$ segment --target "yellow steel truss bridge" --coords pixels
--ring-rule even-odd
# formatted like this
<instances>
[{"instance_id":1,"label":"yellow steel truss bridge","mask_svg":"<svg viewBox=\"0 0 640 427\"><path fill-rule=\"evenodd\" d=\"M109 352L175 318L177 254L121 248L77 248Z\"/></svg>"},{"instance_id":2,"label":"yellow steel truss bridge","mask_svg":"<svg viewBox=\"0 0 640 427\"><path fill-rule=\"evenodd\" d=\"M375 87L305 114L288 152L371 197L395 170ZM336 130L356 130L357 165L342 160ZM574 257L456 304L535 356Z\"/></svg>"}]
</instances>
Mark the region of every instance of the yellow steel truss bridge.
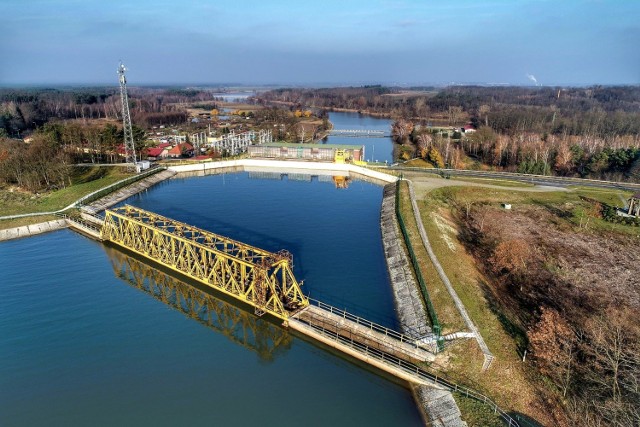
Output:
<instances>
[{"instance_id":1,"label":"yellow steel truss bridge","mask_svg":"<svg viewBox=\"0 0 640 427\"><path fill-rule=\"evenodd\" d=\"M253 306L257 315L268 313L282 319L286 324L290 316L309 305L309 301L302 293L300 287L292 272L292 256L286 251L272 253L132 206L125 206L105 211L105 218L101 233L101 238L121 246Z\"/></svg>"}]
</instances>

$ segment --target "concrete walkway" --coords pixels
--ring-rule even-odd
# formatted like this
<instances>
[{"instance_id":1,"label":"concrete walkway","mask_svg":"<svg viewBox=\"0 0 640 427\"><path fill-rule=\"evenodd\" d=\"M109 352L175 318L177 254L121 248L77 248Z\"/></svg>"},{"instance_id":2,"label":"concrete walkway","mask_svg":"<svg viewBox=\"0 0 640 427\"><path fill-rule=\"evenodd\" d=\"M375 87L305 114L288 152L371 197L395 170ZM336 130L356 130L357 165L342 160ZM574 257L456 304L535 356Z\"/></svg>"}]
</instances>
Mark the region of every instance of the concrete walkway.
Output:
<instances>
[{"instance_id":1,"label":"concrete walkway","mask_svg":"<svg viewBox=\"0 0 640 427\"><path fill-rule=\"evenodd\" d=\"M252 168L266 168L279 171L289 171L312 174L315 172L323 171L328 172L334 175L348 175L352 173L362 177L370 178L384 183L395 182L398 178L394 176L371 169L351 164L342 164L323 162L284 160L244 159L234 160L200 163L196 163L185 165L170 166L168 169L179 173L186 172L200 172L215 171L216 169L239 168L246 170Z\"/></svg>"},{"instance_id":2,"label":"concrete walkway","mask_svg":"<svg viewBox=\"0 0 640 427\"><path fill-rule=\"evenodd\" d=\"M407 181L408 183L411 202L413 212L423 244L428 253L430 259L437 271L439 276L447 289L467 327L475 336L475 338L484 356L483 370L488 369L494 357L485 342L478 329L471 319L463 304L452 285L436 256L431 246L423 224L417 204L413 185L411 181Z\"/></svg>"}]
</instances>

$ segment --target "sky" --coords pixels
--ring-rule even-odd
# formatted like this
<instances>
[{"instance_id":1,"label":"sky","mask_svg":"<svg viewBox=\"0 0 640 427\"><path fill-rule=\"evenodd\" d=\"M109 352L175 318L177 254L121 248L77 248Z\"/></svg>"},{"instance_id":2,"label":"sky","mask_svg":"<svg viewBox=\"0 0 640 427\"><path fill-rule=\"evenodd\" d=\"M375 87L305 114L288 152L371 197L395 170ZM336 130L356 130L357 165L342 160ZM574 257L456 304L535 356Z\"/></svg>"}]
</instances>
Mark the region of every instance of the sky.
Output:
<instances>
[{"instance_id":1,"label":"sky","mask_svg":"<svg viewBox=\"0 0 640 427\"><path fill-rule=\"evenodd\" d=\"M117 84L116 70L121 59L126 66L129 85L160 85L164 84L329 85L394 84L401 85L482 83L487 84L552 85L640 84L640 0L321 0L317 1L191 0L0 0L0 85Z\"/></svg>"}]
</instances>

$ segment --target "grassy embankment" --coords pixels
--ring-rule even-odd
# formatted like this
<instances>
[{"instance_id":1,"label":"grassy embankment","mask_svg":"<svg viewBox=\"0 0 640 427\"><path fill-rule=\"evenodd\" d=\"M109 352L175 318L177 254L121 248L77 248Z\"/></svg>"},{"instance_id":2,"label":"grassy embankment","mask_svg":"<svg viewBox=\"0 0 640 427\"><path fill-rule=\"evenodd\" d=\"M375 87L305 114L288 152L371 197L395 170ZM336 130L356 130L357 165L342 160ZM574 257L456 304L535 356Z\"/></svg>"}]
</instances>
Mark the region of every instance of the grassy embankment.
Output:
<instances>
[{"instance_id":1,"label":"grassy embankment","mask_svg":"<svg viewBox=\"0 0 640 427\"><path fill-rule=\"evenodd\" d=\"M620 203L620 196L612 191L577 188L570 192L535 193L473 187L448 187L434 190L418 201L422 221L435 253L467 310L496 358L488 372L481 373L482 356L475 341L470 340L458 342L449 346L443 359L438 362L439 368L447 372L452 379L485 393L505 409L528 415L546 425L551 422L548 412L550 400L558 398L530 364L521 362L523 352L527 344L525 332L504 313L488 292L487 280L477 265L476 261L465 249L458 237L458 228L453 216L463 214L467 204L487 206L499 210L500 203L505 201L513 204L515 209L528 206L569 209L573 213L557 220L566 222L567 227L577 227L590 204L580 197L588 198L615 205ZM451 299L427 257L426 251L417 254L421 261L421 267L430 286L431 297L445 332L459 329L462 321ZM469 425L493 425L495 420L486 408L460 396L456 397ZM401 190L401 207L415 248L419 248L420 241L410 208L407 188ZM593 218L590 223L591 231L612 231L637 234L637 229ZM515 186L514 182L504 184L509 187ZM492 179L491 185L501 185Z\"/></svg>"},{"instance_id":2,"label":"grassy embankment","mask_svg":"<svg viewBox=\"0 0 640 427\"><path fill-rule=\"evenodd\" d=\"M22 191L18 189L0 188L0 216L4 216L29 213L44 212L53 212L64 208L80 198L97 190L121 180L131 175L121 167L74 167L71 179L72 185L63 189L37 194ZM30 217L6 220L0 220L0 229L10 228L25 225L48 221L55 218L51 215L40 215Z\"/></svg>"}]
</instances>

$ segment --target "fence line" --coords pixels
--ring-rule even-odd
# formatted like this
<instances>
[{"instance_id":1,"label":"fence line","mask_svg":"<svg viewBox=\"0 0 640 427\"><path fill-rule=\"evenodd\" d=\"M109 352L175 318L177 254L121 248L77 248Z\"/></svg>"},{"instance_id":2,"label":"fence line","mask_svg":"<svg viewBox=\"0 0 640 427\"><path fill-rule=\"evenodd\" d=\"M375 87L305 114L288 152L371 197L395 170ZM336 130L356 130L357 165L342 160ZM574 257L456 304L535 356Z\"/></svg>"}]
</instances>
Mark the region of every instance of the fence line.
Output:
<instances>
[{"instance_id":1,"label":"fence line","mask_svg":"<svg viewBox=\"0 0 640 427\"><path fill-rule=\"evenodd\" d=\"M395 209L398 220L410 257L413 268L419 283L422 294L426 304L428 314L431 321L433 330L438 339L438 347L441 351L444 345L441 336L442 329L432 302L430 298L429 293L416 256L406 228L406 223L400 209L400 180L396 182L396 192Z\"/></svg>"},{"instance_id":2,"label":"fence line","mask_svg":"<svg viewBox=\"0 0 640 427\"><path fill-rule=\"evenodd\" d=\"M321 325L311 324L298 319L324 336L334 341L339 342L367 356L399 369L428 382L436 384L448 390L487 405L510 427L519 427L519 423L503 410L493 401L488 397L476 391L457 384L444 377L436 371L430 372L414 364L380 350L354 340L351 336L347 337L340 334L337 327L335 331L328 329Z\"/></svg>"}]
</instances>

